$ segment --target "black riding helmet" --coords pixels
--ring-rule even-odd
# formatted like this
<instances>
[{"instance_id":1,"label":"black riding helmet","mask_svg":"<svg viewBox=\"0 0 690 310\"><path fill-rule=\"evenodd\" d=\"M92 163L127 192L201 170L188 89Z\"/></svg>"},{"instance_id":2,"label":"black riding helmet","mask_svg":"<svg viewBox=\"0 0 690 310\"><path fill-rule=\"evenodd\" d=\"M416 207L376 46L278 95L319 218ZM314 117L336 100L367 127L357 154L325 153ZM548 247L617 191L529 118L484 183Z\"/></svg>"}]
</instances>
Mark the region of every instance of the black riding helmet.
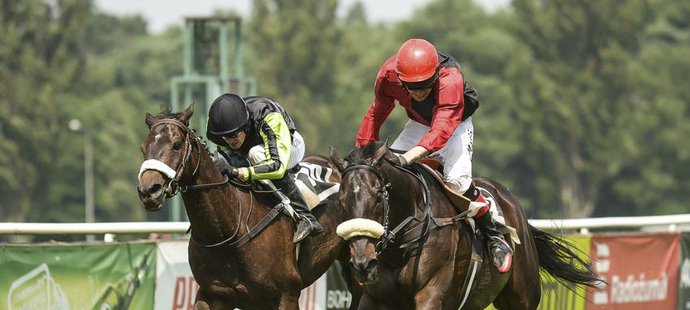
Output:
<instances>
[{"instance_id":1,"label":"black riding helmet","mask_svg":"<svg viewBox=\"0 0 690 310\"><path fill-rule=\"evenodd\" d=\"M210 108L206 132L207 138L217 144L223 145L227 144L223 141L222 136L232 133L239 129L243 129L247 126L249 118L249 113L244 100L236 94L226 93L215 99Z\"/></svg>"}]
</instances>

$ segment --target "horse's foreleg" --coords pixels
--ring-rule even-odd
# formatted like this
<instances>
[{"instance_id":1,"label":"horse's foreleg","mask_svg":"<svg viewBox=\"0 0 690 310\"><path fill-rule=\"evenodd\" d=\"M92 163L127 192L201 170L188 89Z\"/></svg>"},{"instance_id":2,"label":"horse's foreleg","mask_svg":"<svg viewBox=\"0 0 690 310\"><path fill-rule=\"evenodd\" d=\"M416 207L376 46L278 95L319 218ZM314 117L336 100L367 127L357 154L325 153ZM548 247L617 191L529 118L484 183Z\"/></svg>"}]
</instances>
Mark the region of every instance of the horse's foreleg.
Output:
<instances>
[{"instance_id":1,"label":"horse's foreleg","mask_svg":"<svg viewBox=\"0 0 690 310\"><path fill-rule=\"evenodd\" d=\"M279 305L278 309L283 310L299 310L299 291L297 294L291 293L285 293L280 296Z\"/></svg>"},{"instance_id":2,"label":"horse's foreleg","mask_svg":"<svg viewBox=\"0 0 690 310\"><path fill-rule=\"evenodd\" d=\"M414 299L415 305L415 309L419 310L422 309L426 310L437 309L444 309L443 298L443 294L440 288L433 285L428 285L416 293Z\"/></svg>"},{"instance_id":3,"label":"horse's foreleg","mask_svg":"<svg viewBox=\"0 0 690 310\"><path fill-rule=\"evenodd\" d=\"M197 300L194 305L194 310L209 310L211 309L209 305L206 301L198 300Z\"/></svg>"},{"instance_id":4,"label":"horse's foreleg","mask_svg":"<svg viewBox=\"0 0 690 310\"><path fill-rule=\"evenodd\" d=\"M420 300L419 299L415 297L415 309L421 310L442 309L443 309L443 304L439 298Z\"/></svg>"},{"instance_id":5,"label":"horse's foreleg","mask_svg":"<svg viewBox=\"0 0 690 310\"><path fill-rule=\"evenodd\" d=\"M392 308L382 305L378 304L373 298L373 297L367 294L363 294L360 300L356 309L361 310L387 310ZM353 309L352 307L349 309Z\"/></svg>"}]
</instances>

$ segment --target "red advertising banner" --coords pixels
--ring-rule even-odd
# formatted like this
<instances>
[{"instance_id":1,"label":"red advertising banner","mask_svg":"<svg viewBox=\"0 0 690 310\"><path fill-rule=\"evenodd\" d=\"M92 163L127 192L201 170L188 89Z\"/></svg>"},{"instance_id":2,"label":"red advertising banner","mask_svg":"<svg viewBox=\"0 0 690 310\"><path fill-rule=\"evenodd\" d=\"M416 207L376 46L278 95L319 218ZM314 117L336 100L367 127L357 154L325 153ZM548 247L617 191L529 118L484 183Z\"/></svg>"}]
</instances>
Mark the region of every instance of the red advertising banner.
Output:
<instances>
[{"instance_id":1,"label":"red advertising banner","mask_svg":"<svg viewBox=\"0 0 690 310\"><path fill-rule=\"evenodd\" d=\"M680 254L680 235L676 233L663 233L659 234L610 234L594 235L591 240L591 258L596 271L608 282L607 286L597 290L591 290L588 294L588 300L587 309L624 309L629 310L642 309L675 309L676 305L677 289Z\"/></svg>"}]
</instances>

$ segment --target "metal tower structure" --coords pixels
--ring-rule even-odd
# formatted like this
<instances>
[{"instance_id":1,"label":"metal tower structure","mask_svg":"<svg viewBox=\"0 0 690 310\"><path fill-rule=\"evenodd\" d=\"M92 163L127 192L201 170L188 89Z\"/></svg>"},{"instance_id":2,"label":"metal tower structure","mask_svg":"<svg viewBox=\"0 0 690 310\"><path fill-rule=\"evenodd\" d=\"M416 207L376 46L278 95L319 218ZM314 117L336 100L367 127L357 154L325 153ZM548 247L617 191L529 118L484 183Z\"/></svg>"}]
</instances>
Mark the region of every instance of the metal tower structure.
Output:
<instances>
[{"instance_id":1,"label":"metal tower structure","mask_svg":"<svg viewBox=\"0 0 690 310\"><path fill-rule=\"evenodd\" d=\"M205 137L205 129L210 105L215 98L226 92L232 92L244 96L256 94L256 83L253 78L245 76L243 68L241 45L241 18L237 16L223 17L213 16L209 17L186 17L183 32L184 43L183 68L183 74L171 78L171 109L176 112L181 111L194 102L194 114L190 122L190 128L194 128L200 136ZM171 200L171 221L180 221L182 217L186 215L182 211L181 198L177 196Z\"/></svg>"}]
</instances>

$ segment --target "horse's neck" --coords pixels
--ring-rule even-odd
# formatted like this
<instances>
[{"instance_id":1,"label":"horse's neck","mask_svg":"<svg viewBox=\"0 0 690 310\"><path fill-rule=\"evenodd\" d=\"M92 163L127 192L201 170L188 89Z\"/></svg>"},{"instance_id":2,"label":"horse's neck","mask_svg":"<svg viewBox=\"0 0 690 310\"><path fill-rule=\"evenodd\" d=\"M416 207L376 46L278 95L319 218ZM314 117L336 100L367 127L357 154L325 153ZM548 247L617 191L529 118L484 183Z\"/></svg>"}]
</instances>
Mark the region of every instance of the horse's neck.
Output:
<instances>
[{"instance_id":1,"label":"horse's neck","mask_svg":"<svg viewBox=\"0 0 690 310\"><path fill-rule=\"evenodd\" d=\"M203 238L208 242L216 242L224 236L229 237L241 224L239 216L240 208L248 199L247 195L228 183L224 185L206 189L197 189L189 190L183 193L183 199L188 217L196 238ZM198 165L194 174L189 176L187 185L197 186L220 183L224 181L223 175L219 172L209 156L202 150ZM195 169L196 165L192 166L187 169Z\"/></svg>"},{"instance_id":2,"label":"horse's neck","mask_svg":"<svg viewBox=\"0 0 690 310\"><path fill-rule=\"evenodd\" d=\"M423 188L419 181L412 175L399 169L389 165L383 165L382 169L387 181L391 184L389 195L389 203L391 207L390 216L395 218L396 220L401 221L407 217L415 214L419 208L423 205Z\"/></svg>"}]
</instances>

